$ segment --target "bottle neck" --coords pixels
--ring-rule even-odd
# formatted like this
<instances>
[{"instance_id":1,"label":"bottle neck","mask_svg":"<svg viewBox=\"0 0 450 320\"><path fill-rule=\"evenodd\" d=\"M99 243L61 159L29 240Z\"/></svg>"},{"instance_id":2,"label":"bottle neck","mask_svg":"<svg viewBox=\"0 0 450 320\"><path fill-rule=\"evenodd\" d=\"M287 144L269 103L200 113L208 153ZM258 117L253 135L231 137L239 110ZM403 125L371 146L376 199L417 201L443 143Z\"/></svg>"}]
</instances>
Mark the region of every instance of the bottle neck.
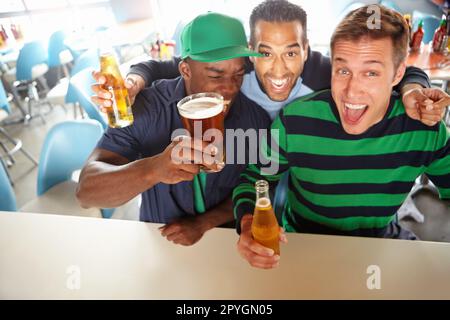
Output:
<instances>
[{"instance_id":1,"label":"bottle neck","mask_svg":"<svg viewBox=\"0 0 450 320\"><path fill-rule=\"evenodd\" d=\"M270 206L269 187L267 181L261 180L256 182L255 186L256 190L256 205L260 207L265 207Z\"/></svg>"}]
</instances>

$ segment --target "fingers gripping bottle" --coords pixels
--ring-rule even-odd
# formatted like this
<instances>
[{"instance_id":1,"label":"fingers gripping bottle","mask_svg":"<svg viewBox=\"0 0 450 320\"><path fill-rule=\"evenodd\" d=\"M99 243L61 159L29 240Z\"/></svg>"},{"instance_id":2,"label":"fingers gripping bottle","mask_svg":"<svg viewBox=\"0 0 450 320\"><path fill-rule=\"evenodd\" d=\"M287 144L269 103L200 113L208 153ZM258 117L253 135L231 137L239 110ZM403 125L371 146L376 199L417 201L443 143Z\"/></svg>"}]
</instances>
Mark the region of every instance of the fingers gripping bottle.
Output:
<instances>
[{"instance_id":1,"label":"fingers gripping bottle","mask_svg":"<svg viewBox=\"0 0 450 320\"><path fill-rule=\"evenodd\" d=\"M112 99L112 107L107 108L108 126L115 128L121 128L132 124L134 120L131 108L131 105L127 90L125 86L124 80L120 72L118 64L112 47L103 47L100 51L100 66L102 75L107 79L103 87L104 89L110 92Z\"/></svg>"},{"instance_id":2,"label":"fingers gripping bottle","mask_svg":"<svg viewBox=\"0 0 450 320\"><path fill-rule=\"evenodd\" d=\"M256 241L264 246L274 250L275 254L280 254L279 240L280 230L277 219L272 208L269 193L269 186L267 181L263 180L260 180L255 183L256 193L256 202L251 229L252 235L255 241Z\"/></svg>"}]
</instances>

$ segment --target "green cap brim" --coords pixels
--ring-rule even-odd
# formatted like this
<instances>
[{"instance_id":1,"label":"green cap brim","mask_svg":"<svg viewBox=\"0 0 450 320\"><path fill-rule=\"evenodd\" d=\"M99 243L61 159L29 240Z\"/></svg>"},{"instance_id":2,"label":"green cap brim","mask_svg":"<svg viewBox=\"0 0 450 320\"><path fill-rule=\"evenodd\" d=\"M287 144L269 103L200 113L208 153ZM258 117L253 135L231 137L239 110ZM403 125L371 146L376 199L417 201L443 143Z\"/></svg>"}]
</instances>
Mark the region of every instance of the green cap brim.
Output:
<instances>
[{"instance_id":1,"label":"green cap brim","mask_svg":"<svg viewBox=\"0 0 450 320\"><path fill-rule=\"evenodd\" d=\"M263 55L254 51L253 51L248 48L240 46L233 47L223 48L219 49L195 54L188 54L182 57L183 59L189 57L195 61L204 62L214 62L232 59L242 57L247 57L251 56L258 57L262 57Z\"/></svg>"}]
</instances>

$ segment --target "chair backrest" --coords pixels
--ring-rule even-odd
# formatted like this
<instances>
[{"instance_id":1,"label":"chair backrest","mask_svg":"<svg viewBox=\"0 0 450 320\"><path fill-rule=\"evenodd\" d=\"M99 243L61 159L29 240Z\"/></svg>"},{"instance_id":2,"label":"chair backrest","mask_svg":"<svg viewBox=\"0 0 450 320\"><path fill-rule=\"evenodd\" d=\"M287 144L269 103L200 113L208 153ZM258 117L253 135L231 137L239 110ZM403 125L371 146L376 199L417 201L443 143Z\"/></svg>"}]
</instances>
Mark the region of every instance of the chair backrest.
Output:
<instances>
[{"instance_id":1,"label":"chair backrest","mask_svg":"<svg viewBox=\"0 0 450 320\"><path fill-rule=\"evenodd\" d=\"M92 72L94 69L90 68L86 68L75 75L71 78L70 82L76 92L77 100L86 113L88 114L89 118L94 119L100 122L104 129L108 128L107 127L107 121L98 108L90 99L93 94L94 94L90 86L95 83L95 81L92 76Z\"/></svg>"},{"instance_id":2,"label":"chair backrest","mask_svg":"<svg viewBox=\"0 0 450 320\"><path fill-rule=\"evenodd\" d=\"M47 64L48 57L47 52L42 43L38 41L34 41L32 42L26 43L20 51L16 65L16 79L20 81L25 81L32 80L32 70L36 65L43 64Z\"/></svg>"},{"instance_id":3,"label":"chair backrest","mask_svg":"<svg viewBox=\"0 0 450 320\"><path fill-rule=\"evenodd\" d=\"M41 151L38 170L37 187L37 194L40 196L53 186L70 179L73 171L81 169L88 157L95 147L103 132L101 124L94 120L86 119L80 120L65 121L57 124L51 128L46 137Z\"/></svg>"},{"instance_id":4,"label":"chair backrest","mask_svg":"<svg viewBox=\"0 0 450 320\"><path fill-rule=\"evenodd\" d=\"M73 67L70 73L71 78L72 77L81 71L87 68L98 70L100 69L100 66L98 54L98 49L89 49L82 54L77 58ZM68 90L65 99L65 103L73 103L77 102L77 96L73 85L69 82Z\"/></svg>"},{"instance_id":5,"label":"chair backrest","mask_svg":"<svg viewBox=\"0 0 450 320\"><path fill-rule=\"evenodd\" d=\"M344 8L337 16L337 18L336 23L340 23L348 13L361 7L365 6L366 5L362 2L353 2L344 7Z\"/></svg>"},{"instance_id":6,"label":"chair backrest","mask_svg":"<svg viewBox=\"0 0 450 320\"><path fill-rule=\"evenodd\" d=\"M11 112L11 110L7 95L2 82L0 80L0 109L2 109L6 111L9 115Z\"/></svg>"},{"instance_id":7,"label":"chair backrest","mask_svg":"<svg viewBox=\"0 0 450 320\"><path fill-rule=\"evenodd\" d=\"M415 10L414 10L412 15L413 25L413 33L417 30L420 20L424 21L423 22L423 28L424 34L422 42L427 45L430 41L432 41L435 31L439 26L440 22L440 19L436 16L425 13Z\"/></svg>"},{"instance_id":8,"label":"chair backrest","mask_svg":"<svg viewBox=\"0 0 450 320\"><path fill-rule=\"evenodd\" d=\"M275 191L273 204L273 208L276 215L279 223L283 222L282 221L282 216L285 206L287 200L288 186L289 176L289 172L285 172L282 176L279 182Z\"/></svg>"},{"instance_id":9,"label":"chair backrest","mask_svg":"<svg viewBox=\"0 0 450 320\"><path fill-rule=\"evenodd\" d=\"M17 210L16 205L16 200L14 192L6 172L6 170L2 161L0 161L0 211L15 211Z\"/></svg>"},{"instance_id":10,"label":"chair backrest","mask_svg":"<svg viewBox=\"0 0 450 320\"><path fill-rule=\"evenodd\" d=\"M176 27L173 35L171 39L175 41L175 52L174 52L176 56L180 56L181 54L181 33L185 26L186 26L187 22L183 21L179 21Z\"/></svg>"},{"instance_id":11,"label":"chair backrest","mask_svg":"<svg viewBox=\"0 0 450 320\"><path fill-rule=\"evenodd\" d=\"M65 44L64 43L65 37L66 39L66 34L64 31L60 30L53 33L50 37L48 45L48 63L49 67L53 67L58 66L62 64L60 60L60 53L66 50L69 50Z\"/></svg>"},{"instance_id":12,"label":"chair backrest","mask_svg":"<svg viewBox=\"0 0 450 320\"><path fill-rule=\"evenodd\" d=\"M399 6L394 2L394 1L382 0L380 1L380 5L382 5L386 7L401 13Z\"/></svg>"}]
</instances>

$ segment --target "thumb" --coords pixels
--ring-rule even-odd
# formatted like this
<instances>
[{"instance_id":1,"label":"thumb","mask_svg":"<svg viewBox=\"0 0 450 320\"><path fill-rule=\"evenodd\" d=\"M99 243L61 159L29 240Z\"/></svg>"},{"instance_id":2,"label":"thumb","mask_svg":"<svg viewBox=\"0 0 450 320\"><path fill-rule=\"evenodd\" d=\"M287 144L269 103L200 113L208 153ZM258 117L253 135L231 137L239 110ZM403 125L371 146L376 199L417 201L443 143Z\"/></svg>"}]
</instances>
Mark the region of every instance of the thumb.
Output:
<instances>
[{"instance_id":1,"label":"thumb","mask_svg":"<svg viewBox=\"0 0 450 320\"><path fill-rule=\"evenodd\" d=\"M439 100L435 102L432 109L431 110L435 108L443 109L450 105L450 97L448 96L444 96Z\"/></svg>"},{"instance_id":2,"label":"thumb","mask_svg":"<svg viewBox=\"0 0 450 320\"><path fill-rule=\"evenodd\" d=\"M415 103L414 103L408 105L407 107L412 108L410 107L415 107L415 104L416 103L420 104L426 105L434 102L430 99L428 97L422 90L413 90L415 91L411 92L411 96L414 101Z\"/></svg>"},{"instance_id":3,"label":"thumb","mask_svg":"<svg viewBox=\"0 0 450 320\"><path fill-rule=\"evenodd\" d=\"M125 85L127 89L132 89L136 86L136 82L135 79L131 78L132 77L127 77L125 80Z\"/></svg>"}]
</instances>

